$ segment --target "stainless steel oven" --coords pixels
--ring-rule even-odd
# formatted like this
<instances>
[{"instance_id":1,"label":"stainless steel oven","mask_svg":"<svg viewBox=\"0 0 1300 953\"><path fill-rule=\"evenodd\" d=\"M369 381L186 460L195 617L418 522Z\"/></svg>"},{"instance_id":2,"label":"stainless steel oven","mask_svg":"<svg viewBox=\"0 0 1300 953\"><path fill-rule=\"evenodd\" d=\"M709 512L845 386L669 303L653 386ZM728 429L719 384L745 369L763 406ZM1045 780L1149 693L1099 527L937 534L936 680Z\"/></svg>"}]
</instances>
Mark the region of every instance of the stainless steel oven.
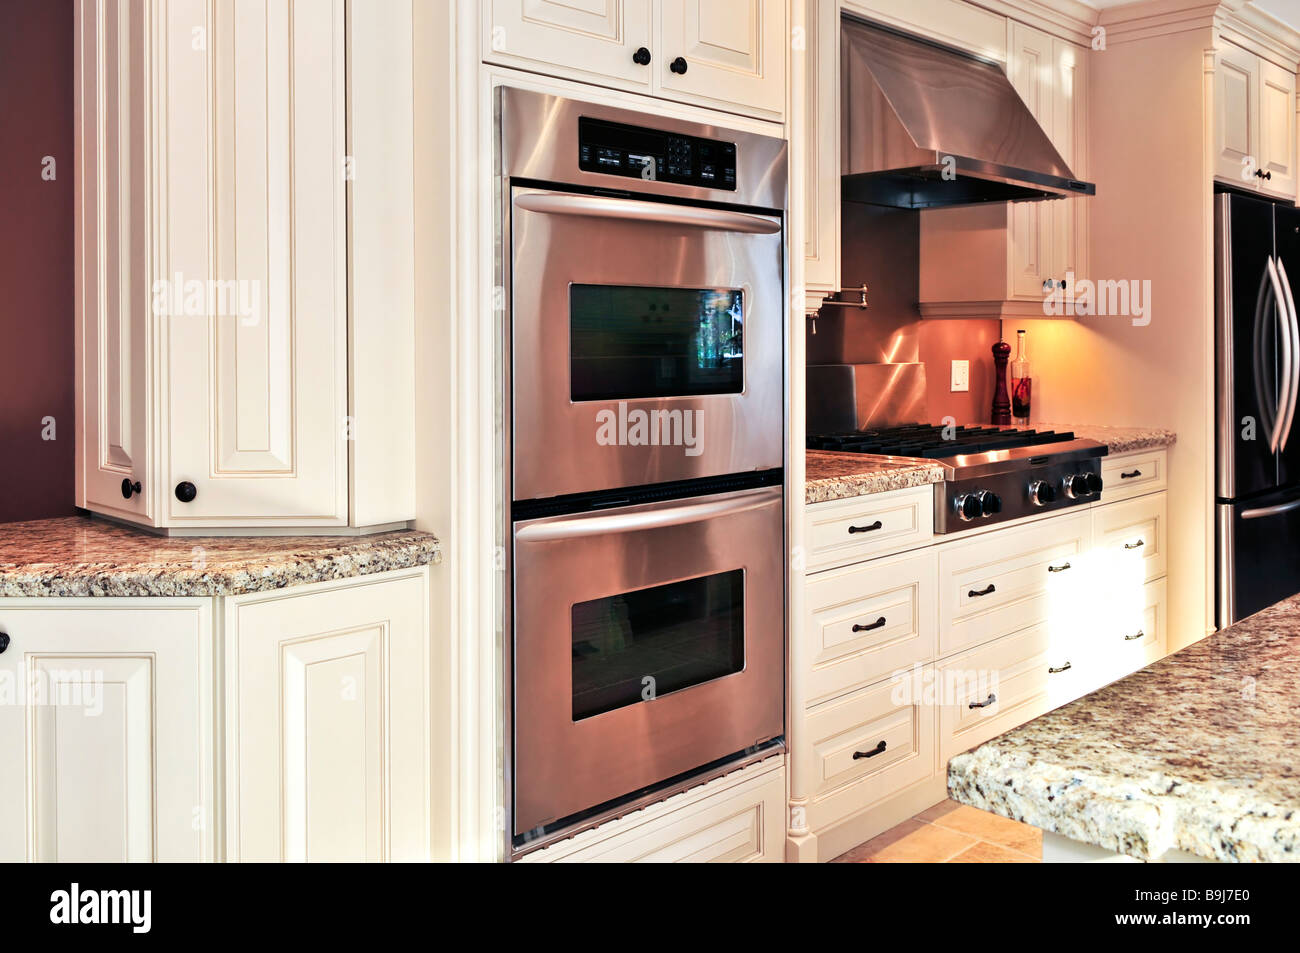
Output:
<instances>
[{"instance_id":1,"label":"stainless steel oven","mask_svg":"<svg viewBox=\"0 0 1300 953\"><path fill-rule=\"evenodd\" d=\"M505 88L499 90L500 284L504 293L503 436L508 513L506 621L512 638L506 652L508 840L515 854L778 750L784 729L785 579L784 489L785 399L786 148L779 139Z\"/></svg>"},{"instance_id":2,"label":"stainless steel oven","mask_svg":"<svg viewBox=\"0 0 1300 953\"><path fill-rule=\"evenodd\" d=\"M783 398L785 147L780 140L512 90L502 91L502 147L508 193L512 365L513 498L534 499L781 467Z\"/></svg>"},{"instance_id":3,"label":"stainless steel oven","mask_svg":"<svg viewBox=\"0 0 1300 953\"><path fill-rule=\"evenodd\" d=\"M784 714L784 551L781 540L782 488L778 486L528 520L515 525L514 544L516 640L514 658L514 835L521 836L782 735Z\"/></svg>"}]
</instances>

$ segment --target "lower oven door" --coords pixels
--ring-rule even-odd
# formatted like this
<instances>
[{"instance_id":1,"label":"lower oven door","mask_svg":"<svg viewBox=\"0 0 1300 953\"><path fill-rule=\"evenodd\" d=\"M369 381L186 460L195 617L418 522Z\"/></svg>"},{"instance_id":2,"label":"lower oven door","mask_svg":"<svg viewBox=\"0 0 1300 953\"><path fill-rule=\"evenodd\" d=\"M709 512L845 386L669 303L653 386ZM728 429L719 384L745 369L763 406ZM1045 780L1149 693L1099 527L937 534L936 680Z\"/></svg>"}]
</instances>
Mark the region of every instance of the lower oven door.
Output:
<instances>
[{"instance_id":1,"label":"lower oven door","mask_svg":"<svg viewBox=\"0 0 1300 953\"><path fill-rule=\"evenodd\" d=\"M530 832L651 786L783 734L784 555L781 488L764 488L520 522L515 526L514 683L514 834Z\"/></svg>"}]
</instances>

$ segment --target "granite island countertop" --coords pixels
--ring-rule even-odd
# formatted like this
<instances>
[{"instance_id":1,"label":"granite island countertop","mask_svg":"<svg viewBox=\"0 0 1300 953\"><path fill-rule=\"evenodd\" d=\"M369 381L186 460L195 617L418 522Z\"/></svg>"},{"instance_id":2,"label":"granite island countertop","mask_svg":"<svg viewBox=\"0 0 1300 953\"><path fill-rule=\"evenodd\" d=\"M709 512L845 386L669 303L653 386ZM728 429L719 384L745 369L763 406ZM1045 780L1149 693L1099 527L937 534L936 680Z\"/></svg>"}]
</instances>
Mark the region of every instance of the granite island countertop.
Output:
<instances>
[{"instance_id":1,"label":"granite island countertop","mask_svg":"<svg viewBox=\"0 0 1300 953\"><path fill-rule=\"evenodd\" d=\"M1035 430L1072 431L1076 438L1094 440L1107 446L1109 454L1114 455L1167 447L1176 443L1175 431L1160 428L1115 427L1083 424L1062 424L1033 422L1029 426Z\"/></svg>"},{"instance_id":2,"label":"granite island countertop","mask_svg":"<svg viewBox=\"0 0 1300 953\"><path fill-rule=\"evenodd\" d=\"M399 531L360 536L243 536L165 537L85 516L0 524L0 597L33 596L58 597L107 596L227 596L352 577L439 562L442 558L437 537L420 531Z\"/></svg>"},{"instance_id":3,"label":"granite island countertop","mask_svg":"<svg viewBox=\"0 0 1300 953\"><path fill-rule=\"evenodd\" d=\"M1300 762L1295 753L1300 719L1300 596L1292 597L1102 689L1036 719L950 761L947 788L953 799L1087 844L1150 861L1174 849L1222 861L1300 861Z\"/></svg>"}]
</instances>

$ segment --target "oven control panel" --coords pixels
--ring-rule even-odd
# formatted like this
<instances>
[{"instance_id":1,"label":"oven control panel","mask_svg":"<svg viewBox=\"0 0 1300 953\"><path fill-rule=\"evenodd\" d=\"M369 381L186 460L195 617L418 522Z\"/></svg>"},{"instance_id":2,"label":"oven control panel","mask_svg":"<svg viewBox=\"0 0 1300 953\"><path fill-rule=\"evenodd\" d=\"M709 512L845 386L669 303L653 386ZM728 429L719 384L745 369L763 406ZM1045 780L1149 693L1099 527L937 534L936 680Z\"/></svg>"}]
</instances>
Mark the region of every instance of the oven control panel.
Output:
<instances>
[{"instance_id":1,"label":"oven control panel","mask_svg":"<svg viewBox=\"0 0 1300 953\"><path fill-rule=\"evenodd\" d=\"M736 191L736 143L664 132L651 129L579 117L579 168L583 171L730 191Z\"/></svg>"}]
</instances>

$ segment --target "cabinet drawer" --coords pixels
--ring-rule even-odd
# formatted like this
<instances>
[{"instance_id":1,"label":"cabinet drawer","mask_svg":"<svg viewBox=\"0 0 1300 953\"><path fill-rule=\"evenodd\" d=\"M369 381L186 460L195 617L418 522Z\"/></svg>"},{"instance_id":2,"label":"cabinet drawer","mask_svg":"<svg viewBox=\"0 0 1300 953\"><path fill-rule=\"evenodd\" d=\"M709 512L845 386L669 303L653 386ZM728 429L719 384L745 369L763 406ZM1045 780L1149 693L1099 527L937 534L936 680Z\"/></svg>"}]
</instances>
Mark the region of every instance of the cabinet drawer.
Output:
<instances>
[{"instance_id":1,"label":"cabinet drawer","mask_svg":"<svg viewBox=\"0 0 1300 953\"><path fill-rule=\"evenodd\" d=\"M929 664L906 679L890 679L821 706L808 716L813 792L808 823L816 830L889 798L917 782L932 776L937 768L934 743L935 707L925 696L925 688L933 682L934 666Z\"/></svg>"},{"instance_id":2,"label":"cabinet drawer","mask_svg":"<svg viewBox=\"0 0 1300 953\"><path fill-rule=\"evenodd\" d=\"M939 667L936 688L940 692L939 741L941 763L1039 715L1048 708L1049 629L1044 623L997 640L946 661Z\"/></svg>"},{"instance_id":3,"label":"cabinet drawer","mask_svg":"<svg viewBox=\"0 0 1300 953\"><path fill-rule=\"evenodd\" d=\"M805 539L808 555L806 568L810 572L835 566L847 565L870 557L917 547L933 536L933 491L930 485L811 505L806 508Z\"/></svg>"},{"instance_id":4,"label":"cabinet drawer","mask_svg":"<svg viewBox=\"0 0 1300 953\"><path fill-rule=\"evenodd\" d=\"M1114 502L1165 489L1167 485L1167 451L1163 448L1102 459L1101 474L1103 481L1102 504Z\"/></svg>"},{"instance_id":5,"label":"cabinet drawer","mask_svg":"<svg viewBox=\"0 0 1300 953\"><path fill-rule=\"evenodd\" d=\"M1052 518L1014 530L1005 530L939 547L939 657L961 651L1052 618L1065 621L1078 613L1085 588L1077 582L1087 570L1083 564L1090 540L1090 515L1087 511Z\"/></svg>"},{"instance_id":6,"label":"cabinet drawer","mask_svg":"<svg viewBox=\"0 0 1300 953\"><path fill-rule=\"evenodd\" d=\"M784 857L786 791L784 759L777 756L730 774L520 858L520 863L575 862L623 863L630 862L781 862Z\"/></svg>"},{"instance_id":7,"label":"cabinet drawer","mask_svg":"<svg viewBox=\"0 0 1300 953\"><path fill-rule=\"evenodd\" d=\"M1130 585L1137 581L1146 583L1165 575L1167 567L1167 495L1161 492L1117 503L1100 505L1093 509L1093 536L1099 570L1104 576L1099 582L1103 593L1111 577L1118 585Z\"/></svg>"},{"instance_id":8,"label":"cabinet drawer","mask_svg":"<svg viewBox=\"0 0 1300 953\"><path fill-rule=\"evenodd\" d=\"M933 547L917 552L873 561L850 568L834 570L809 577L807 588L808 617L805 632L811 664L808 681L808 700L810 705L882 679L913 664L933 661L937 648L937 558Z\"/></svg>"},{"instance_id":9,"label":"cabinet drawer","mask_svg":"<svg viewBox=\"0 0 1300 953\"><path fill-rule=\"evenodd\" d=\"M1098 686L1123 677L1162 658L1167 651L1167 581L1162 578L1146 584L1141 591L1141 598L1137 605L1125 607L1112 613L1100 628L1097 649Z\"/></svg>"}]
</instances>

